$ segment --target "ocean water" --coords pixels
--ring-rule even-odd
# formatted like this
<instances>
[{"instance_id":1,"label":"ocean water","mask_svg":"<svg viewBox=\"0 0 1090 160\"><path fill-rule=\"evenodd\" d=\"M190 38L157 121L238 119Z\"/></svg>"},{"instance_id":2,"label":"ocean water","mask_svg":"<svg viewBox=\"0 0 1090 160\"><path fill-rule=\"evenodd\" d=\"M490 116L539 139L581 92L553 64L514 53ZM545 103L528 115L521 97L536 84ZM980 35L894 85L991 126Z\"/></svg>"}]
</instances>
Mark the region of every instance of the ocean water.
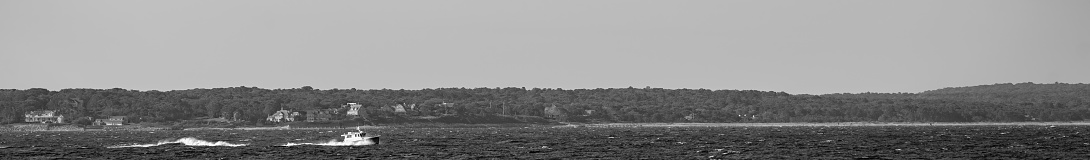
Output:
<instances>
[{"instance_id":1,"label":"ocean water","mask_svg":"<svg viewBox=\"0 0 1090 160\"><path fill-rule=\"evenodd\" d=\"M742 159L852 159L963 158L967 159L990 158L1030 159L1035 158L1074 159L1090 159L1090 127L1084 126L906 126L828 127L813 126L799 127L661 127L639 128L428 128L365 130L369 135L381 137L381 143L362 143L340 142L341 134L352 130L188 131L99 131L77 132L0 132L0 159L48 159L52 158L129 159L282 159L320 158L325 159L552 159Z\"/></svg>"}]
</instances>

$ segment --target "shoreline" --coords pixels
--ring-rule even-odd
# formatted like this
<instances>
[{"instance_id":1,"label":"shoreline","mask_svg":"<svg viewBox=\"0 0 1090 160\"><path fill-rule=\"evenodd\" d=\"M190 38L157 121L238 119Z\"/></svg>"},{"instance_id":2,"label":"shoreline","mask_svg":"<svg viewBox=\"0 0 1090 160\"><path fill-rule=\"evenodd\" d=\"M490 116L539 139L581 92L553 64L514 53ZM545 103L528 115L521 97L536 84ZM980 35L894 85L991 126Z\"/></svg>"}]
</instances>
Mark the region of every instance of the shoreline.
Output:
<instances>
[{"instance_id":1,"label":"shoreline","mask_svg":"<svg viewBox=\"0 0 1090 160\"><path fill-rule=\"evenodd\" d=\"M446 124L447 126L440 124L414 125L403 125L358 126L363 129L419 128L523 128L527 127L538 128L641 128L645 127L649 128L654 127L873 127L896 126L917 126L921 127L938 126L1090 126L1090 121L1086 122L963 122L959 123L951 122L937 122L933 123L913 122L836 122L810 123L605 123L583 124L547 125L535 124L537 125L510 125L482 124ZM39 131L115 131L122 130L141 131L168 130L168 129L156 127L138 127L134 126L121 129L88 129L84 128L76 129L69 125L65 125L64 129L56 129L52 127L36 127L32 128L16 127L17 126L45 126L43 125L16 125L9 124L5 125L0 125L0 132ZM217 130L330 130L355 129L357 126L343 127L301 127L279 126L277 127L249 127L227 128L211 128L207 127L189 128L180 129L186 131Z\"/></svg>"},{"instance_id":2,"label":"shoreline","mask_svg":"<svg viewBox=\"0 0 1090 160\"><path fill-rule=\"evenodd\" d=\"M933 123L915 122L826 122L821 123L613 123L591 124L578 124L555 126L558 127L808 127L841 127L864 126L1028 126L1053 126L1057 125L1074 126L1090 126L1090 122L966 122L962 123L948 122L937 122Z\"/></svg>"}]
</instances>

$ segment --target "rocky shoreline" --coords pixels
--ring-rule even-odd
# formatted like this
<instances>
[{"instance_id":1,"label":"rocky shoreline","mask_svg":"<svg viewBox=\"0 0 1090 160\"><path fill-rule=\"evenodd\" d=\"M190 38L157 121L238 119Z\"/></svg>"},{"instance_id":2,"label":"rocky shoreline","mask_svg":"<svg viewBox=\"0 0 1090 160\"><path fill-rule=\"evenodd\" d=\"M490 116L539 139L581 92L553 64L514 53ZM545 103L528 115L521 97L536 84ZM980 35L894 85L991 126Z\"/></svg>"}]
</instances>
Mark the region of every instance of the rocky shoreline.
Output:
<instances>
[{"instance_id":1,"label":"rocky shoreline","mask_svg":"<svg viewBox=\"0 0 1090 160\"><path fill-rule=\"evenodd\" d=\"M6 125L0 126L0 131L84 131L85 129L81 127L74 125L68 125L46 124L10 124Z\"/></svg>"},{"instance_id":2,"label":"rocky shoreline","mask_svg":"<svg viewBox=\"0 0 1090 160\"><path fill-rule=\"evenodd\" d=\"M168 128L154 127L149 127L133 125L115 126L83 126L68 124L51 124L31 123L29 124L14 124L0 125L0 131L116 131L120 130L143 131L164 130L168 130Z\"/></svg>"}]
</instances>

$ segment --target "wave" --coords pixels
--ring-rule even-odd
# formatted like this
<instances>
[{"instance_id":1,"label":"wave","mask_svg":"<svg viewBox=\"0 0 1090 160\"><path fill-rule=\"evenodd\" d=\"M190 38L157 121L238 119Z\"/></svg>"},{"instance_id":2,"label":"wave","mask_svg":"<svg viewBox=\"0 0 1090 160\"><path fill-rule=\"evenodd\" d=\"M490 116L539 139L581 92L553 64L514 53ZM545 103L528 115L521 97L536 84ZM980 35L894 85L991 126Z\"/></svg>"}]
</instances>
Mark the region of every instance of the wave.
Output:
<instances>
[{"instance_id":1,"label":"wave","mask_svg":"<svg viewBox=\"0 0 1090 160\"><path fill-rule=\"evenodd\" d=\"M322 143L288 143L280 146L288 146L309 145L330 146L356 146L369 145L373 145L377 143L372 139L376 137L367 137L362 141L354 141L342 142L338 141L335 139L328 142Z\"/></svg>"},{"instance_id":2,"label":"wave","mask_svg":"<svg viewBox=\"0 0 1090 160\"><path fill-rule=\"evenodd\" d=\"M173 141L169 140L162 140L157 143L153 144L136 144L130 145L112 146L107 148L115 148L138 147L149 147L162 145L169 144L182 144L188 146L225 146L232 147L245 146L248 144L235 144L222 141L217 141L213 142L202 140L196 138L190 137L184 137L186 138L181 138Z\"/></svg>"}]
</instances>

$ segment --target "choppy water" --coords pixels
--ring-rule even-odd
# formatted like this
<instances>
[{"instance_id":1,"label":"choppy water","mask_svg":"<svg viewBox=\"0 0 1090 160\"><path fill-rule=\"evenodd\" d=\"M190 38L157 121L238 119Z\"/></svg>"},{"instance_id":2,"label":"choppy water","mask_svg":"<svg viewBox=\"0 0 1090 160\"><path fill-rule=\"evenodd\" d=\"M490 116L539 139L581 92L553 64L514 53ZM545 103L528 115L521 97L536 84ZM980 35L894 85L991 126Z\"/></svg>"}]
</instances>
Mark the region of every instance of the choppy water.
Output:
<instances>
[{"instance_id":1,"label":"choppy water","mask_svg":"<svg viewBox=\"0 0 1090 160\"><path fill-rule=\"evenodd\" d=\"M950 158L1001 158L1030 159L1035 158L1090 159L1090 126L945 126L941 127L726 127L710 128L688 127L666 128L470 128L448 129L392 129L365 131L382 135L382 143L376 144L339 142L340 135L349 130L206 131L80 132L0 132L0 159L99 158L146 159L181 158L294 159L314 158L331 159L355 158L400 159L490 159L610 158L629 159L643 158L658 159L845 159L860 158L927 159Z\"/></svg>"},{"instance_id":2,"label":"choppy water","mask_svg":"<svg viewBox=\"0 0 1090 160\"><path fill-rule=\"evenodd\" d=\"M221 141L217 141L213 142L202 140L196 138L190 137L184 137L186 138L181 138L173 141L169 140L164 140L157 143L149 144L138 144L126 145L110 146L106 148L114 148L137 147L151 147L169 144L180 144L188 146L221 146L232 147L245 146L248 144L235 144L227 142Z\"/></svg>"},{"instance_id":3,"label":"choppy water","mask_svg":"<svg viewBox=\"0 0 1090 160\"><path fill-rule=\"evenodd\" d=\"M177 144L188 146L212 146L235 147L246 146L250 144L238 144L229 142L221 141L207 141L191 137L186 137L175 140L163 140L156 143L144 144L119 145L113 146L109 146L106 148L115 148L138 147L152 147L164 145ZM333 139L326 142L311 143L303 142L290 142L279 145L280 146L295 146L306 145L329 146L355 146L372 145L377 144L373 141L368 140L364 141L346 141Z\"/></svg>"}]
</instances>

